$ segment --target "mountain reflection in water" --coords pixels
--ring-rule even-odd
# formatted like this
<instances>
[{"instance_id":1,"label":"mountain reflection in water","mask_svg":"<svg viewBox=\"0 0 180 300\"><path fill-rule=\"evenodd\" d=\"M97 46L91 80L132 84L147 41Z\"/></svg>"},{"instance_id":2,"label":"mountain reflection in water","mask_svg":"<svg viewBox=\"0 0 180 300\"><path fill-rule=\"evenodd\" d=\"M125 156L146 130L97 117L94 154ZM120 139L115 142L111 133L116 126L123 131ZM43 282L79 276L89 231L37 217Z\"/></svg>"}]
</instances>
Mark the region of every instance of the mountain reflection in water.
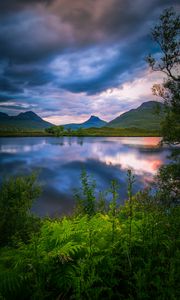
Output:
<instances>
[{"instance_id":1,"label":"mountain reflection in water","mask_svg":"<svg viewBox=\"0 0 180 300\"><path fill-rule=\"evenodd\" d=\"M35 170L39 170L39 181L42 186L43 191L41 196L35 204L33 210L41 216L46 215L52 216L62 214L67 214L72 211L74 204L74 200L73 196L74 190L80 188L80 176L82 168L86 169L88 173L92 175L96 181L98 190L103 190L109 187L111 180L117 179L120 185L121 203L126 198L127 180L127 169L131 168L136 176L136 181L134 187L135 192L147 185L150 182L160 166L167 161L167 156L170 152L169 148L160 146L160 138L149 137L145 138L129 137L125 138L115 137L95 137L97 138L89 137L85 138L69 137L54 138L48 137L32 137L28 138L0 138L0 171L1 181L4 176L15 175L28 174Z\"/></svg>"}]
</instances>

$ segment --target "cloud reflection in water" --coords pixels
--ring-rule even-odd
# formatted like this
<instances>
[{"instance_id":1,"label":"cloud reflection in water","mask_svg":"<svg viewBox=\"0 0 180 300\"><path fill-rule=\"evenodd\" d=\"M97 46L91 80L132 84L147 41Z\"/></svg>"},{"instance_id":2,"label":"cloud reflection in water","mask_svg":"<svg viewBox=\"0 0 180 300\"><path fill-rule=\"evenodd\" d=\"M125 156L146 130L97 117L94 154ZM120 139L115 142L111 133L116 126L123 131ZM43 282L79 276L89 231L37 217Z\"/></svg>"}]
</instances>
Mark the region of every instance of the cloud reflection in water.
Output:
<instances>
[{"instance_id":1,"label":"cloud reflection in water","mask_svg":"<svg viewBox=\"0 0 180 300\"><path fill-rule=\"evenodd\" d=\"M156 173L159 167L167 160L166 157L169 153L169 149L158 146L161 139L157 138L98 138L45 138L0 138L0 162L1 168L0 173L1 177L9 175L26 174L34 170L40 170L39 180L43 188L43 193L41 197L34 206L34 210L40 215L50 215L61 214L71 212L74 204L73 195L73 190L79 188L80 184L80 174L83 167L96 179L98 189L103 190L109 187L111 179L117 179L120 184L121 202L126 196L126 189L127 169L131 168L136 176L136 182L134 188L134 193L147 184Z\"/></svg>"}]
</instances>

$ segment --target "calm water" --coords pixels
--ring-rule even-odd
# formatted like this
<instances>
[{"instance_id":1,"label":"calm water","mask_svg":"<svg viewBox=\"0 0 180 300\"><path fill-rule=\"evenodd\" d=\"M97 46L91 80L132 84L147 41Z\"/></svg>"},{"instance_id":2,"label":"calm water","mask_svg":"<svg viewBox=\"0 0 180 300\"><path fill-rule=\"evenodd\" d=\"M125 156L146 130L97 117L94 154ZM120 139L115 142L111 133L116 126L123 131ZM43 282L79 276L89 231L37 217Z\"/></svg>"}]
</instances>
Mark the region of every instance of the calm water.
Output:
<instances>
[{"instance_id":1,"label":"calm water","mask_svg":"<svg viewBox=\"0 0 180 300\"><path fill-rule=\"evenodd\" d=\"M74 190L80 186L80 174L83 167L97 180L97 189L102 190L108 188L111 180L116 179L120 182L121 198L121 203L126 196L126 189L127 169L131 168L136 176L136 182L134 188L134 192L145 186L150 182L160 166L165 162L170 151L167 147L163 147L158 146L160 138L77 138L54 138L44 137L40 138L33 137L31 138L0 138L0 175L1 181L4 176L20 174L28 174L35 170L39 170L39 181L43 189L43 193L34 206L33 210L40 215L53 215L70 213L74 205L74 200L73 198Z\"/></svg>"}]
</instances>

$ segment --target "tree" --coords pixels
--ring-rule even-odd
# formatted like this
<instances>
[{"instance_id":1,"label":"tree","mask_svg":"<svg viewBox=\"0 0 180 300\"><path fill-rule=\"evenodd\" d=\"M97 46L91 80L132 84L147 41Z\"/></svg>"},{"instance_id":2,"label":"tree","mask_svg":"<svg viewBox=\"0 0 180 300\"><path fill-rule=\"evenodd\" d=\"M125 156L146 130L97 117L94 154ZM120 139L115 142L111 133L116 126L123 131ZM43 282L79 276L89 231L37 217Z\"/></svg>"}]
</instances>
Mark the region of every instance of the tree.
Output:
<instances>
[{"instance_id":1,"label":"tree","mask_svg":"<svg viewBox=\"0 0 180 300\"><path fill-rule=\"evenodd\" d=\"M83 134L83 127L82 129L81 127L77 129L76 132L77 136L82 136Z\"/></svg>"},{"instance_id":2,"label":"tree","mask_svg":"<svg viewBox=\"0 0 180 300\"><path fill-rule=\"evenodd\" d=\"M82 194L76 193L75 198L76 196L76 212L81 214L84 213L88 215L90 217L94 215L96 211L96 198L95 196L96 182L89 177L85 169L83 169L81 173L81 186L82 184L81 190Z\"/></svg>"},{"instance_id":3,"label":"tree","mask_svg":"<svg viewBox=\"0 0 180 300\"><path fill-rule=\"evenodd\" d=\"M159 47L161 54L161 56L158 60L151 55L149 55L146 60L153 71L157 71L162 72L166 76L162 85L155 84L152 89L154 95L160 96L163 100L165 104L166 116L162 125L162 133L164 141L172 144L176 144L180 142L180 76L179 72L180 68L180 16L176 14L172 7L168 9L166 9L160 17L160 21L154 28L151 34L152 38Z\"/></svg>"},{"instance_id":4,"label":"tree","mask_svg":"<svg viewBox=\"0 0 180 300\"><path fill-rule=\"evenodd\" d=\"M58 126L57 132L57 136L58 135L62 136L64 132L64 126Z\"/></svg>"},{"instance_id":5,"label":"tree","mask_svg":"<svg viewBox=\"0 0 180 300\"><path fill-rule=\"evenodd\" d=\"M37 222L37 218L32 215L31 210L34 200L38 197L40 193L40 189L36 182L36 176L37 175L33 174L30 176L11 178L3 182L0 191L0 245L7 244L11 242L13 237L19 238L26 241L31 230L36 229Z\"/></svg>"},{"instance_id":6,"label":"tree","mask_svg":"<svg viewBox=\"0 0 180 300\"><path fill-rule=\"evenodd\" d=\"M72 136L73 132L71 128L67 128L67 134L70 136Z\"/></svg>"},{"instance_id":7,"label":"tree","mask_svg":"<svg viewBox=\"0 0 180 300\"><path fill-rule=\"evenodd\" d=\"M45 131L58 137L58 136L62 136L64 133L64 126L52 126L52 127L45 129Z\"/></svg>"},{"instance_id":8,"label":"tree","mask_svg":"<svg viewBox=\"0 0 180 300\"><path fill-rule=\"evenodd\" d=\"M147 61L153 71L159 71L166 75L163 84L155 84L152 89L154 94L162 98L165 104L165 118L162 123L162 131L163 141L170 144L180 144L180 66L180 16L176 14L172 7L165 10L161 16L159 22L152 31L152 39L158 44L161 54L161 58L156 59L151 55L147 56ZM157 187L159 192L157 194L158 201L169 207L170 206L178 205L178 200L180 196L178 185L180 184L179 171L180 162L179 151L176 151L176 155L171 156L172 161L169 165L161 167L157 179Z\"/></svg>"}]
</instances>

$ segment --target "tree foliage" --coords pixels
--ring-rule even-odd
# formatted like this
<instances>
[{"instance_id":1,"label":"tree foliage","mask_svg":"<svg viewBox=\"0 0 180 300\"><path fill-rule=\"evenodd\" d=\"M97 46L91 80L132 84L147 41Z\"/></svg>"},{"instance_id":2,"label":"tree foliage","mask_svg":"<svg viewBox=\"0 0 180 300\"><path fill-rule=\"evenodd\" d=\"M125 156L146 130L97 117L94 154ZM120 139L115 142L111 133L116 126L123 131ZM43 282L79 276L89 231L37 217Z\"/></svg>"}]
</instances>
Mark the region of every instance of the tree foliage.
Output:
<instances>
[{"instance_id":1,"label":"tree foliage","mask_svg":"<svg viewBox=\"0 0 180 300\"><path fill-rule=\"evenodd\" d=\"M119 186L116 181L112 181L109 190L97 193L96 184L84 170L81 176L82 188L76 195L77 201L76 213L72 216L55 219L45 218L41 220L34 218L30 210L34 200L39 194L39 188L36 183L34 175L26 177L9 179L2 184L0 195L0 300L54 299L97 300L103 299L146 300L156 299L161 300L175 300L180 298L179 274L180 266L180 235L179 178L179 172L178 156L176 155L173 163L161 168L157 178L156 189L146 189L133 195L134 176L129 169L128 174L128 180L127 199L122 206L119 202ZM179 64L178 55L178 37L179 19L171 9L162 14L159 25L155 27L153 37L161 48L163 55L159 65L152 57L148 58L151 68L165 72L168 77L162 86L154 87L156 93L163 97L167 103L167 117L164 122L164 131L167 125L167 130L164 134L164 140L173 143L178 142L178 122L176 118L179 112L179 76L174 69ZM171 120L177 127L173 134Z\"/></svg>"},{"instance_id":2,"label":"tree foliage","mask_svg":"<svg viewBox=\"0 0 180 300\"><path fill-rule=\"evenodd\" d=\"M169 206L157 202L157 195L152 196L147 190L133 196L132 190L134 179L130 171L128 177L128 198L124 205L118 204L119 194L119 187L115 181L112 182L109 191L111 197L108 209L98 211L98 205L93 204L93 214L91 202L95 200L91 189L87 183L87 173L82 173L82 196L86 200L82 203L84 209L89 206L90 210L81 210L79 214L58 219L45 219L41 221L41 228L35 233L33 229L29 241L17 240L16 244L0 247L0 295L2 299L105 299L138 299L142 300L159 299L178 299L179 268L179 247L180 213L179 206ZM89 198L89 194L91 199L86 203ZM28 191L30 186L26 186ZM13 221L16 225L15 218ZM19 228L15 227L18 232Z\"/></svg>"},{"instance_id":3,"label":"tree foliage","mask_svg":"<svg viewBox=\"0 0 180 300\"><path fill-rule=\"evenodd\" d=\"M147 61L152 70L161 72L166 75L163 84L155 84L152 89L154 94L162 98L165 103L166 107L166 117L162 125L162 133L164 141L172 144L176 144L180 142L180 72L180 16L176 14L173 8L169 8L171 9L166 9L160 17L160 21L154 28L152 31L152 38L159 47L161 57L157 59L151 55L147 56Z\"/></svg>"},{"instance_id":4,"label":"tree foliage","mask_svg":"<svg viewBox=\"0 0 180 300\"><path fill-rule=\"evenodd\" d=\"M53 126L49 128L46 128L45 130L46 132L54 135L58 137L65 135L64 134L64 126Z\"/></svg>"},{"instance_id":5,"label":"tree foliage","mask_svg":"<svg viewBox=\"0 0 180 300\"><path fill-rule=\"evenodd\" d=\"M152 31L152 37L154 41L159 47L161 55L159 59L154 58L150 54L147 60L152 70L161 72L166 75L162 84L155 84L152 88L154 95L161 97L165 104L165 117L162 123L162 129L161 131L164 142L173 145L180 144L180 16L171 8L165 10L161 16L159 22ZM180 197L180 192L179 188L180 184L180 168L179 170L180 160L179 151L175 151L176 155L171 156L171 163L160 168L157 178L157 187L159 191L159 198L157 198L158 203L162 201L170 206L178 204Z\"/></svg>"},{"instance_id":6,"label":"tree foliage","mask_svg":"<svg viewBox=\"0 0 180 300\"><path fill-rule=\"evenodd\" d=\"M31 176L23 177L11 178L4 181L0 189L0 245L6 244L12 242L12 238L20 238L25 241L28 237L29 231L36 227L37 223L36 217L32 215L31 210L32 205L34 201L38 196L40 192L40 188L36 183L36 175L32 174Z\"/></svg>"}]
</instances>

